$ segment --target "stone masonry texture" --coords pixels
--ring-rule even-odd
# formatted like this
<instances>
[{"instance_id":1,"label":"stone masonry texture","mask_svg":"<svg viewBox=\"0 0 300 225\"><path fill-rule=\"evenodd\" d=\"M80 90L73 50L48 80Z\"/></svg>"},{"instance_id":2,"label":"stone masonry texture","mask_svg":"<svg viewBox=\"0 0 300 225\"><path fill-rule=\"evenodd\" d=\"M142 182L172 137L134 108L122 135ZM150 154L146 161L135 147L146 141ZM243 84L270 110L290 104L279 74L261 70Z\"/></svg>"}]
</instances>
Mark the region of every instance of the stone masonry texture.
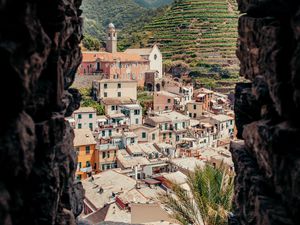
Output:
<instances>
[{"instance_id":1,"label":"stone masonry texture","mask_svg":"<svg viewBox=\"0 0 300 225\"><path fill-rule=\"evenodd\" d=\"M229 220L230 224L253 225L285 225L300 224L300 1L284 0L237 0L241 15L238 26L239 34L237 54L241 64L240 75L248 79L250 83L240 83L236 85L235 102L235 110L239 141L231 142L231 148L236 172L233 217Z\"/></svg>"},{"instance_id":2,"label":"stone masonry texture","mask_svg":"<svg viewBox=\"0 0 300 225\"><path fill-rule=\"evenodd\" d=\"M0 0L0 53L1 71L0 94L1 98L0 123L0 225L72 225L77 223L75 218L82 212L84 192L81 183L74 180L74 176L76 168L76 157L73 147L74 132L64 119L79 107L80 95L76 89L69 89L73 82L76 70L80 63L82 58L79 44L82 38L82 22L80 6L82 0L21 0Z\"/></svg>"}]
</instances>

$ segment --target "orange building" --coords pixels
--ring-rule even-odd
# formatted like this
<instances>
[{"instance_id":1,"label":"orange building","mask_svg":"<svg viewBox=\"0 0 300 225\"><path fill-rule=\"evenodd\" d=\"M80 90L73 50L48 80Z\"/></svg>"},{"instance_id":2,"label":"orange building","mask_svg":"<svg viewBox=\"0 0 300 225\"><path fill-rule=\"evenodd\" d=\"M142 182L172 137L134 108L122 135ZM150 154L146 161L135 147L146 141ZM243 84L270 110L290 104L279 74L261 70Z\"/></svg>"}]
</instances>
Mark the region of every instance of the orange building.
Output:
<instances>
[{"instance_id":1,"label":"orange building","mask_svg":"<svg viewBox=\"0 0 300 225\"><path fill-rule=\"evenodd\" d=\"M211 101L213 97L213 94L214 92L208 89L204 88L201 88L197 90L194 90L194 98L196 102L200 102L203 103L203 110L207 111L210 110L211 105Z\"/></svg>"},{"instance_id":2,"label":"orange building","mask_svg":"<svg viewBox=\"0 0 300 225\"><path fill-rule=\"evenodd\" d=\"M76 176L79 180L84 179L85 179L95 173L99 173L99 157L98 152L96 149L96 142L90 129L74 129L75 136L74 141L74 147L76 151L77 155L77 160L78 164L77 165Z\"/></svg>"}]
</instances>

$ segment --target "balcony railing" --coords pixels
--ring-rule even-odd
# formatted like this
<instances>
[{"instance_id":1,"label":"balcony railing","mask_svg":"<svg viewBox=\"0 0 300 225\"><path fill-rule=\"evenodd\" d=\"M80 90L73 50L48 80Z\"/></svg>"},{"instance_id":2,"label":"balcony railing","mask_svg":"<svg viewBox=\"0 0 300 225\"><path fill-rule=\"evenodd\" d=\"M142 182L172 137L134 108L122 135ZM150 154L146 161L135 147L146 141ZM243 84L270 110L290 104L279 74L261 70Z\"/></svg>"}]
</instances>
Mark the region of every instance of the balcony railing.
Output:
<instances>
[{"instance_id":1,"label":"balcony railing","mask_svg":"<svg viewBox=\"0 0 300 225\"><path fill-rule=\"evenodd\" d=\"M80 171L82 172L89 173L87 172L92 172L92 167L90 166L91 167L80 168Z\"/></svg>"}]
</instances>

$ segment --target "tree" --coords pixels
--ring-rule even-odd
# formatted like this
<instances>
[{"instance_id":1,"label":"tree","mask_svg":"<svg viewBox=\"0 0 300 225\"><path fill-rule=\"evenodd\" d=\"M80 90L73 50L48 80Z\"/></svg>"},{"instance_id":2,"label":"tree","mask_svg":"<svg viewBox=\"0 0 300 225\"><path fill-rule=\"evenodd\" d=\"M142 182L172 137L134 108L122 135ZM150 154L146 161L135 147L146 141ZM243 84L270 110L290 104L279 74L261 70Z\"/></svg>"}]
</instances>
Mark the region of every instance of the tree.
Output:
<instances>
[{"instance_id":1,"label":"tree","mask_svg":"<svg viewBox=\"0 0 300 225\"><path fill-rule=\"evenodd\" d=\"M79 90L79 91L82 96L81 106L84 107L92 107L97 110L97 115L103 115L105 114L105 110L104 106L93 100L91 96L91 89L89 88L83 88Z\"/></svg>"},{"instance_id":2,"label":"tree","mask_svg":"<svg viewBox=\"0 0 300 225\"><path fill-rule=\"evenodd\" d=\"M95 38L90 35L86 34L83 39L82 43L85 48L91 51L99 51L101 46L100 41L96 38Z\"/></svg>"},{"instance_id":3,"label":"tree","mask_svg":"<svg viewBox=\"0 0 300 225\"><path fill-rule=\"evenodd\" d=\"M225 172L225 170L207 165L203 168L196 168L196 170L188 175L187 181L190 191L188 191L176 183L172 183L172 190L175 194L166 194L160 195L160 198L167 208L173 212L173 217L183 224L206 225L223 225L227 224L227 218L228 214L231 209L231 204L233 193L233 177Z\"/></svg>"}]
</instances>

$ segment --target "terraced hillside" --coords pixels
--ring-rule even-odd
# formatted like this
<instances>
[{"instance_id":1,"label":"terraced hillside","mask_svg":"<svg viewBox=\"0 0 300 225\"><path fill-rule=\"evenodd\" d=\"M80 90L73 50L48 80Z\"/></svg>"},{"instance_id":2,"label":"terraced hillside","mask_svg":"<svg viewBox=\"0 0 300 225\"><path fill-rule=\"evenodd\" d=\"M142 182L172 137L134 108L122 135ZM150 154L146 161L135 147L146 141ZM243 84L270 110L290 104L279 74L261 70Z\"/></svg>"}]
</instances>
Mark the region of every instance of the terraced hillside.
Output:
<instances>
[{"instance_id":1,"label":"terraced hillside","mask_svg":"<svg viewBox=\"0 0 300 225\"><path fill-rule=\"evenodd\" d=\"M235 55L237 32L237 17L238 19L237 6L235 0L177 0L169 10L162 16L157 18L152 22L145 26L145 30L152 34L148 42L150 44L156 43L159 44L165 59L182 60L188 63L193 67L208 67L211 65L220 65L231 70L237 70L237 59Z\"/></svg>"}]
</instances>

